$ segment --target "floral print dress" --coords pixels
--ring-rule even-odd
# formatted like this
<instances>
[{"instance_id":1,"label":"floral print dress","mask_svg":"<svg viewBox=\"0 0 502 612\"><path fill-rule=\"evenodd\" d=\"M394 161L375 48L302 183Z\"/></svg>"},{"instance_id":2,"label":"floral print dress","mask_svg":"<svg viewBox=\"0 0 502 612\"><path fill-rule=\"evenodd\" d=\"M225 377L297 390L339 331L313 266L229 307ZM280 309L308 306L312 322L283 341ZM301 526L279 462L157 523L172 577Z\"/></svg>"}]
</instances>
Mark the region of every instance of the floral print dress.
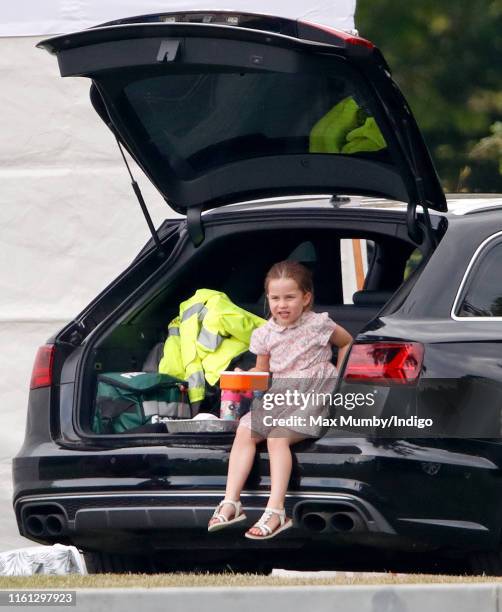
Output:
<instances>
[{"instance_id":1,"label":"floral print dress","mask_svg":"<svg viewBox=\"0 0 502 612\"><path fill-rule=\"evenodd\" d=\"M250 344L250 351L257 355L269 355L270 370L273 375L272 385L264 398L255 398L248 413L241 420L239 426L247 427L260 437L277 436L284 436L284 428L307 437L319 437L324 429L321 419L327 416L329 405L322 398L327 394L332 394L336 383L337 369L331 362L332 350L329 340L336 327L336 323L331 320L327 313L317 313L306 310L295 323L289 326L280 326L272 317L267 323L253 331ZM278 394L283 397L289 389L289 402L277 401ZM276 423L281 419L287 419L287 425L281 427ZM297 392L293 398L293 391Z\"/></svg>"}]
</instances>

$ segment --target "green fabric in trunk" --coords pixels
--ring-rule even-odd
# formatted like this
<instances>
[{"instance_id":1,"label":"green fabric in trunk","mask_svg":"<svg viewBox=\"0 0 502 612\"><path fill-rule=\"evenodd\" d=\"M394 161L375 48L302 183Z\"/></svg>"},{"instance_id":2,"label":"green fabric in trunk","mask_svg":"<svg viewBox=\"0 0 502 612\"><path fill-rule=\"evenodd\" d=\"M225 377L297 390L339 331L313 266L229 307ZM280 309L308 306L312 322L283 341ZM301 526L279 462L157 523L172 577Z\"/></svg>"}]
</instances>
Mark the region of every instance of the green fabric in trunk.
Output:
<instances>
[{"instance_id":1,"label":"green fabric in trunk","mask_svg":"<svg viewBox=\"0 0 502 612\"><path fill-rule=\"evenodd\" d=\"M123 433L140 426L151 423L160 423L173 419L184 419L191 418L191 412L186 391L186 382L165 374L140 372L121 373L117 372L110 372L98 375L98 385L94 418L92 424L92 431L99 434Z\"/></svg>"}]
</instances>

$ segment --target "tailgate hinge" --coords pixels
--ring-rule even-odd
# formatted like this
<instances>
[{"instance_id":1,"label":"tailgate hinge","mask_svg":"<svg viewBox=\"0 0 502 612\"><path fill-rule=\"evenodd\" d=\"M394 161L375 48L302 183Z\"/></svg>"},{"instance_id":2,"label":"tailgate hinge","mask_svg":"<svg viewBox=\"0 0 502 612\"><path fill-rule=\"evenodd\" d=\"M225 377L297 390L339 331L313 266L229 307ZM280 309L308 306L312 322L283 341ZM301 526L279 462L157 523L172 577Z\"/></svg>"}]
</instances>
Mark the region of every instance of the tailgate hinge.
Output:
<instances>
[{"instance_id":1,"label":"tailgate hinge","mask_svg":"<svg viewBox=\"0 0 502 612\"><path fill-rule=\"evenodd\" d=\"M436 248L437 242L433 230L428 208L429 203L426 199L423 180L419 173L419 169L413 145L410 134L410 126L407 120L403 120L403 124L407 138L407 156L411 168L416 190L416 195L412 202L409 202L407 208L407 224L408 234L415 243L422 244L425 240L428 244L428 248ZM424 224L419 223L416 210L418 204L423 208Z\"/></svg>"},{"instance_id":2,"label":"tailgate hinge","mask_svg":"<svg viewBox=\"0 0 502 612\"><path fill-rule=\"evenodd\" d=\"M195 247L198 247L204 240L204 230L201 217L202 209L201 207L189 207L187 210L187 227L188 233L192 242Z\"/></svg>"},{"instance_id":3,"label":"tailgate hinge","mask_svg":"<svg viewBox=\"0 0 502 612\"><path fill-rule=\"evenodd\" d=\"M433 229L428 207L428 202L425 197L423 186L423 179L415 174L415 182L418 196L418 200L408 204L407 213L407 223L409 236L418 244L422 244L426 241L428 249L435 249L437 245L437 241ZM416 210L418 204L423 208L423 217L424 223L420 223L417 218L417 214Z\"/></svg>"}]
</instances>

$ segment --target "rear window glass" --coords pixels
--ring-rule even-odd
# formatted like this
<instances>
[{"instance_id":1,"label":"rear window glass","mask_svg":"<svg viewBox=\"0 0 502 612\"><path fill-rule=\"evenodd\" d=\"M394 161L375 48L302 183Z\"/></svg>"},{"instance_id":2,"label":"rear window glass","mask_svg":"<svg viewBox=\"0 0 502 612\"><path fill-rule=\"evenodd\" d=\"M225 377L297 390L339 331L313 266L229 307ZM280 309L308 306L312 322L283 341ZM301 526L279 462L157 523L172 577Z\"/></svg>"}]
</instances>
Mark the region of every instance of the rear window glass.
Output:
<instances>
[{"instance_id":1,"label":"rear window glass","mask_svg":"<svg viewBox=\"0 0 502 612\"><path fill-rule=\"evenodd\" d=\"M419 266L423 258L423 254L418 248L413 251L408 259L407 259L404 272L403 280L407 280L418 266Z\"/></svg>"},{"instance_id":2,"label":"rear window glass","mask_svg":"<svg viewBox=\"0 0 502 612\"><path fill-rule=\"evenodd\" d=\"M464 317L502 317L502 242L491 247L471 273L467 289L462 300L458 315Z\"/></svg>"},{"instance_id":3,"label":"rear window glass","mask_svg":"<svg viewBox=\"0 0 502 612\"><path fill-rule=\"evenodd\" d=\"M137 131L175 171L180 176L187 178L204 172L213 167L255 157L295 154L337 154L368 157L375 157L380 161L387 161L387 145L363 95L354 89L354 83L335 75L240 72L223 72L198 74L172 74L145 78L125 84L123 91L127 112L133 116Z\"/></svg>"}]
</instances>

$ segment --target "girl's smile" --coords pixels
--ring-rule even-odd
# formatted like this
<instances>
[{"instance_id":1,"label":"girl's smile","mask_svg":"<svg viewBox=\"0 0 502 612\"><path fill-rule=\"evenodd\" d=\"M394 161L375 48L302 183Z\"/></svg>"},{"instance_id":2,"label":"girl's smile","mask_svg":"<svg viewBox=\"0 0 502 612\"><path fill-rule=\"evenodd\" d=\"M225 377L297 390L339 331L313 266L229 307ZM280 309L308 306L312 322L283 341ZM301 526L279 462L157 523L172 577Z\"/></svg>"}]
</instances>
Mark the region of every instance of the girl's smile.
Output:
<instances>
[{"instance_id":1,"label":"girl's smile","mask_svg":"<svg viewBox=\"0 0 502 612\"><path fill-rule=\"evenodd\" d=\"M267 296L271 313L276 322L281 325L286 326L294 324L299 318L310 303L312 295L310 292L303 292L298 286L295 280L287 278L274 279L269 281Z\"/></svg>"}]
</instances>

